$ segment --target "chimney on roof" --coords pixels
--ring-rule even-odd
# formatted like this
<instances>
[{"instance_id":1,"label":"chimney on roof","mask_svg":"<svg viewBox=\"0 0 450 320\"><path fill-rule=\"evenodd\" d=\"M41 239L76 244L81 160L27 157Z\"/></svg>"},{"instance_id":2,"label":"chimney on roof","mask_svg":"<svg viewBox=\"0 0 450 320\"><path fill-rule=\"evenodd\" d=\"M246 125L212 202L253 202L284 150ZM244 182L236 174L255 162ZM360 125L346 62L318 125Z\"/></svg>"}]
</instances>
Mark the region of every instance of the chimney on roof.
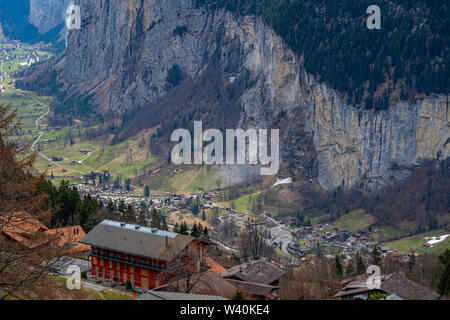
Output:
<instances>
[{"instance_id":1,"label":"chimney on roof","mask_svg":"<svg viewBox=\"0 0 450 320\"><path fill-rule=\"evenodd\" d=\"M165 243L167 249L168 246L168 237L166 234L165 239Z\"/></svg>"}]
</instances>

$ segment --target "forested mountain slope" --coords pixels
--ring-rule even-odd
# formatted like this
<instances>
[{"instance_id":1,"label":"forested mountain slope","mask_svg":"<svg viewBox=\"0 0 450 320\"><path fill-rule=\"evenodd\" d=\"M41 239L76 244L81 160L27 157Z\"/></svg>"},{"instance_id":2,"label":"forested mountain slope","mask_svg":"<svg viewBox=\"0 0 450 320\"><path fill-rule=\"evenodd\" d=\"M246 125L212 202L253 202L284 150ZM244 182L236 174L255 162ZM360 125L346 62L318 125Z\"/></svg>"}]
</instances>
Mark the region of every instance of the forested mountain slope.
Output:
<instances>
[{"instance_id":1,"label":"forested mountain slope","mask_svg":"<svg viewBox=\"0 0 450 320\"><path fill-rule=\"evenodd\" d=\"M305 70L341 93L345 102L379 110L394 104L400 100L436 93L448 93L450 89L450 57L448 48L450 37L449 3L445 1L397 0L307 0L196 0L196 5L211 8L224 8L239 15L252 14L259 16L281 36L295 53L305 56ZM366 26L367 14L365 9L374 4L381 8L381 30L369 30Z\"/></svg>"}]
</instances>

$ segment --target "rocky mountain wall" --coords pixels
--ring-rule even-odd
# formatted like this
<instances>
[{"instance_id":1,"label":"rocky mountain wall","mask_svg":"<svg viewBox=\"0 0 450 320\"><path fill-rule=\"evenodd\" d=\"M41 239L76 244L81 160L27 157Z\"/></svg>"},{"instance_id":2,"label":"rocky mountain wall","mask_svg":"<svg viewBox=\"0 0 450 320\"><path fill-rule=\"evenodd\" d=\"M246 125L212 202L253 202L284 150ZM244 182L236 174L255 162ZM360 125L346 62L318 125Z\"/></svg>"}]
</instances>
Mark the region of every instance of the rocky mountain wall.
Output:
<instances>
[{"instance_id":1,"label":"rocky mountain wall","mask_svg":"<svg viewBox=\"0 0 450 320\"><path fill-rule=\"evenodd\" d=\"M197 78L213 63L220 66L221 74L230 84L239 79L246 85L240 100L242 109L238 126L264 128L282 125L282 163L296 179L316 179L324 189L361 187L372 190L382 185L395 182L408 174L408 167L419 163L423 159L450 156L448 95L428 96L421 100L403 101L385 111L362 110L343 103L338 93L319 83L303 70L303 58L295 55L274 32L259 19L251 16L239 17L223 10L213 10L195 7L190 0L130 0L124 1L84 0L75 2L80 4L82 13L82 29L69 31L67 54L58 64L60 81L65 84L65 89L73 95L90 94L99 112L120 115L129 110L145 108L173 92L169 82L169 73L176 65L187 81Z\"/></svg>"}]
</instances>

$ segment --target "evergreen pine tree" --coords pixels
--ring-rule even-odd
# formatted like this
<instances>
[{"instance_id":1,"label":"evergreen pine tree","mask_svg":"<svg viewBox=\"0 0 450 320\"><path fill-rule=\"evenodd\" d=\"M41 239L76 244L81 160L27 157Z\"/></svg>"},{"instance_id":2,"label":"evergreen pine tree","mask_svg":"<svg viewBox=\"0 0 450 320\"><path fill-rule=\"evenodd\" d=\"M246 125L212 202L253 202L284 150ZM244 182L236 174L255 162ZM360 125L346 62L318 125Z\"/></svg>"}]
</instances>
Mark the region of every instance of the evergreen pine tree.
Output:
<instances>
[{"instance_id":1,"label":"evergreen pine tree","mask_svg":"<svg viewBox=\"0 0 450 320\"><path fill-rule=\"evenodd\" d=\"M240 290L241 289L237 289L233 296L232 295L231 300L245 300L244 296Z\"/></svg>"},{"instance_id":2,"label":"evergreen pine tree","mask_svg":"<svg viewBox=\"0 0 450 320\"><path fill-rule=\"evenodd\" d=\"M146 185L144 189L144 197L150 197L150 189L148 185Z\"/></svg>"},{"instance_id":3,"label":"evergreen pine tree","mask_svg":"<svg viewBox=\"0 0 450 320\"><path fill-rule=\"evenodd\" d=\"M379 266L381 261L381 256L377 246L375 246L373 247L372 256L372 263Z\"/></svg>"},{"instance_id":4,"label":"evergreen pine tree","mask_svg":"<svg viewBox=\"0 0 450 320\"><path fill-rule=\"evenodd\" d=\"M202 212L202 220L205 221L206 221L206 213L204 209Z\"/></svg>"},{"instance_id":5,"label":"evergreen pine tree","mask_svg":"<svg viewBox=\"0 0 450 320\"><path fill-rule=\"evenodd\" d=\"M123 221L130 224L136 224L137 222L136 215L134 210L132 206L130 205L128 205L125 211Z\"/></svg>"},{"instance_id":6,"label":"evergreen pine tree","mask_svg":"<svg viewBox=\"0 0 450 320\"><path fill-rule=\"evenodd\" d=\"M444 252L439 255L439 261L444 265L444 269L439 282L438 285L438 290L439 294L443 296L447 296L450 295L450 249L446 249Z\"/></svg>"},{"instance_id":7,"label":"evergreen pine tree","mask_svg":"<svg viewBox=\"0 0 450 320\"><path fill-rule=\"evenodd\" d=\"M412 272L415 264L416 259L414 253L412 253L414 252L410 253L408 263L409 272Z\"/></svg>"},{"instance_id":8,"label":"evergreen pine tree","mask_svg":"<svg viewBox=\"0 0 450 320\"><path fill-rule=\"evenodd\" d=\"M366 272L366 267L364 262L361 256L357 252L356 261L356 265L357 273L358 275L363 274Z\"/></svg>"},{"instance_id":9,"label":"evergreen pine tree","mask_svg":"<svg viewBox=\"0 0 450 320\"><path fill-rule=\"evenodd\" d=\"M339 257L338 253L335 257L334 265L335 271L339 276L342 276L343 274L343 268L339 258Z\"/></svg>"},{"instance_id":10,"label":"evergreen pine tree","mask_svg":"<svg viewBox=\"0 0 450 320\"><path fill-rule=\"evenodd\" d=\"M180 231L179 233L184 235L188 235L189 234L189 230L187 225L186 222L183 221L180 226Z\"/></svg>"},{"instance_id":11,"label":"evergreen pine tree","mask_svg":"<svg viewBox=\"0 0 450 320\"><path fill-rule=\"evenodd\" d=\"M161 220L159 214L155 208L154 207L151 213L151 226L152 228L156 228L160 229L161 227Z\"/></svg>"},{"instance_id":12,"label":"evergreen pine tree","mask_svg":"<svg viewBox=\"0 0 450 320\"><path fill-rule=\"evenodd\" d=\"M168 230L168 226L165 218L164 216L162 219L161 229L164 230Z\"/></svg>"},{"instance_id":13,"label":"evergreen pine tree","mask_svg":"<svg viewBox=\"0 0 450 320\"><path fill-rule=\"evenodd\" d=\"M195 237L199 237L199 229L196 223L194 221L194 224L191 231L191 236Z\"/></svg>"}]
</instances>

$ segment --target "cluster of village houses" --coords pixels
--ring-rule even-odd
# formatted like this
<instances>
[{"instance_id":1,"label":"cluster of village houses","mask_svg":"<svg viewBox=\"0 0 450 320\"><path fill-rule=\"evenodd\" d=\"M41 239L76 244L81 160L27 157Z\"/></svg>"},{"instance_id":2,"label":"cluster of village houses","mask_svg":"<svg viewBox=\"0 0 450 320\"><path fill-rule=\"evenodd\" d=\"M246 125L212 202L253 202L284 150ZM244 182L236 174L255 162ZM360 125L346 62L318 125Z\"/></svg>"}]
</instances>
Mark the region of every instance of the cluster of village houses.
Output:
<instances>
[{"instance_id":1,"label":"cluster of village houses","mask_svg":"<svg viewBox=\"0 0 450 320\"><path fill-rule=\"evenodd\" d=\"M366 258L370 256L374 246L378 247L381 255L395 257L401 260L408 260L408 255L401 255L395 250L385 246L381 246L376 242L370 240L369 235L379 230L365 230L351 231L347 228L336 227L329 223L320 224L315 226L306 226L298 227L298 222L295 217L272 218L270 214L261 215L265 218L267 229L279 225L293 236L287 247L287 251L297 263L315 263L310 254L314 252L319 244L327 258L334 259L334 255L325 254L327 248L338 248L345 268L358 255ZM183 211L182 203L183 198L195 197L201 200L203 208L217 208L222 209L222 213L219 217L220 222L230 222L241 229L245 228L249 215L239 211L216 204L212 200L215 196L214 192L202 191L195 195L168 194L164 196L154 197L147 197L134 195L123 188L109 189L105 191L102 187L79 183L74 185L82 193L89 193L106 203L112 201L118 204L121 200L127 205L131 205L138 212L143 201L148 209L155 208L167 214L179 210ZM268 242L274 247L279 247L281 243L278 239L269 239ZM232 248L231 243L227 243L227 248Z\"/></svg>"},{"instance_id":2,"label":"cluster of village houses","mask_svg":"<svg viewBox=\"0 0 450 320\"><path fill-rule=\"evenodd\" d=\"M5 81L7 74L5 69L4 71L4 64L8 62L14 62L18 61L19 66L31 66L32 64L40 62L40 58L38 54L35 50L27 50L27 53L24 55L19 55L15 53L15 49L20 49L21 47L20 43L17 43L15 48L8 46L2 46L0 49L0 58L1 56L0 65L0 82ZM0 96L7 89L0 83ZM10 85L14 84L12 80L7 83Z\"/></svg>"},{"instance_id":3,"label":"cluster of village houses","mask_svg":"<svg viewBox=\"0 0 450 320\"><path fill-rule=\"evenodd\" d=\"M230 299L240 291L246 299L279 299L281 279L287 275L282 265L262 259L246 262L226 269L207 255L207 247L213 244L205 237L195 237L118 221L104 220L86 234L80 226L70 226L62 228L48 229L36 219L23 212L17 212L2 223L0 240L15 242L28 248L38 248L49 240L52 246L64 249L64 257L61 261L63 267L55 265L53 272L65 275L65 266L74 264L79 265L88 281L96 282L99 286L132 292L135 298L147 300L172 300L185 299L193 300ZM407 278L401 273L382 275L380 285L375 288L369 285L364 275L341 281L342 290L329 298L342 299L368 299L372 293L381 293L383 298L387 300L416 299L439 299L439 294Z\"/></svg>"}]
</instances>

